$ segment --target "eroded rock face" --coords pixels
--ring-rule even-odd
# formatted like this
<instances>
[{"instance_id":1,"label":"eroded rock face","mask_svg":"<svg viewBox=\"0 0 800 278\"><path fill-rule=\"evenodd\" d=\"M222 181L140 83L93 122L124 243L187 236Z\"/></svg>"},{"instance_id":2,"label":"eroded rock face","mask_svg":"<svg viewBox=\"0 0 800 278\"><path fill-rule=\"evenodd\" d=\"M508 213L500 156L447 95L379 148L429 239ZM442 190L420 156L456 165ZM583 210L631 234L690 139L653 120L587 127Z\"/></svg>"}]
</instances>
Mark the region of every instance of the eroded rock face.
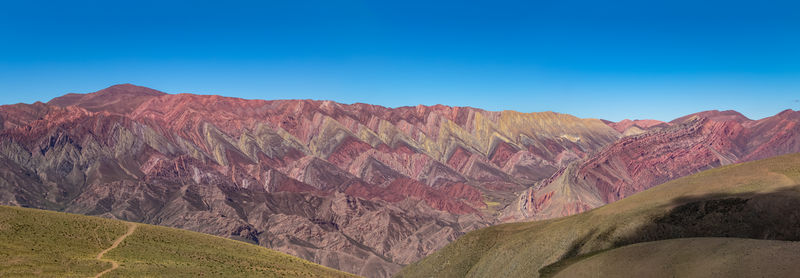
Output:
<instances>
[{"instance_id":1,"label":"eroded rock face","mask_svg":"<svg viewBox=\"0 0 800 278\"><path fill-rule=\"evenodd\" d=\"M555 113L490 112L467 107L427 106L391 108L362 104L347 105L326 101L294 100L264 101L184 94L172 95L133 85L118 85L89 95L70 94L45 103L0 106L0 203L66 211L183 228L252 242L349 272L372 277L384 277L434 251L464 233L497 222L496 213L515 199L515 193L617 140L621 134L599 120L578 118Z\"/></svg>"},{"instance_id":2,"label":"eroded rock face","mask_svg":"<svg viewBox=\"0 0 800 278\"><path fill-rule=\"evenodd\" d=\"M502 217L506 222L528 219L542 219L570 215L613 202L667 181L718 166L760 159L782 154L800 152L800 111L787 110L772 117L759 120L751 120L734 111L707 111L680 118L671 122L669 127L658 128L638 135L624 137L586 159L572 164L520 195L519 199L505 210Z\"/></svg>"}]
</instances>

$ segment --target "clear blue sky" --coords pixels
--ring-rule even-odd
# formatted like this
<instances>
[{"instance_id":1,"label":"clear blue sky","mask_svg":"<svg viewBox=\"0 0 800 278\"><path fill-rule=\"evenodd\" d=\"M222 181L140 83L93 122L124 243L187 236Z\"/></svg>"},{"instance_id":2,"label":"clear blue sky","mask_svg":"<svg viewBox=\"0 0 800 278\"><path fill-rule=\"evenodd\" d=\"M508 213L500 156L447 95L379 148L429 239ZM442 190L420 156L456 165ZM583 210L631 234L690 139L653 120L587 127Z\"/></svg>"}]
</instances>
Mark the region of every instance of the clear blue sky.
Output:
<instances>
[{"instance_id":1,"label":"clear blue sky","mask_svg":"<svg viewBox=\"0 0 800 278\"><path fill-rule=\"evenodd\" d=\"M297 0L248 2L226 1L128 1L4 1L0 6L0 103L45 101L68 92L92 92L117 83L133 83L172 93L198 93L264 99L305 98L333 100L346 103L361 102L391 106L440 104L478 107L491 110L554 111L604 119L649 118L668 120L693 112L712 109L735 109L754 119L769 116L787 108L800 109L800 5L795 1L518 1L327 1Z\"/></svg>"}]
</instances>

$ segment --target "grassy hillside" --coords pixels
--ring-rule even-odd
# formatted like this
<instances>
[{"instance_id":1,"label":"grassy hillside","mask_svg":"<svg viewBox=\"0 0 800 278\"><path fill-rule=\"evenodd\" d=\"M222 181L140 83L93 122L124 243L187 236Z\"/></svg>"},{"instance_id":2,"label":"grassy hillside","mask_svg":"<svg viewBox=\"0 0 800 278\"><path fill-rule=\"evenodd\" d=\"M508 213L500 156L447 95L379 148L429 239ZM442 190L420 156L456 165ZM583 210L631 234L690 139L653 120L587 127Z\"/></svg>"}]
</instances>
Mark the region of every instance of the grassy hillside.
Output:
<instances>
[{"instance_id":1,"label":"grassy hillside","mask_svg":"<svg viewBox=\"0 0 800 278\"><path fill-rule=\"evenodd\" d=\"M555 277L691 277L797 277L800 273L797 265L800 260L800 255L797 251L800 246L800 242L727 238L688 238L639 243L618 248L586 257L560 270Z\"/></svg>"},{"instance_id":2,"label":"grassy hillside","mask_svg":"<svg viewBox=\"0 0 800 278\"><path fill-rule=\"evenodd\" d=\"M136 228L115 247L103 255L102 259L118 262L120 266L102 277L140 277L144 276L193 277L199 276L220 277L252 276L267 277L347 277L351 275L275 251L250 244L199 233L170 228L71 214L23 208L0 206L0 277L34 276L57 277L91 277L111 267L111 262L96 259L98 254L111 246L114 241L124 235L132 224Z\"/></svg>"},{"instance_id":3,"label":"grassy hillside","mask_svg":"<svg viewBox=\"0 0 800 278\"><path fill-rule=\"evenodd\" d=\"M560 268L546 266L581 256L635 243L677 238L700 237L730 237L787 240L800 240L800 169L800 154L791 154L758 161L720 167L660 185L612 204L584 213L567 217L543 221L499 225L468 233L439 251L414 264L408 266L398 275L404 277L537 277L541 274L549 275Z\"/></svg>"}]
</instances>

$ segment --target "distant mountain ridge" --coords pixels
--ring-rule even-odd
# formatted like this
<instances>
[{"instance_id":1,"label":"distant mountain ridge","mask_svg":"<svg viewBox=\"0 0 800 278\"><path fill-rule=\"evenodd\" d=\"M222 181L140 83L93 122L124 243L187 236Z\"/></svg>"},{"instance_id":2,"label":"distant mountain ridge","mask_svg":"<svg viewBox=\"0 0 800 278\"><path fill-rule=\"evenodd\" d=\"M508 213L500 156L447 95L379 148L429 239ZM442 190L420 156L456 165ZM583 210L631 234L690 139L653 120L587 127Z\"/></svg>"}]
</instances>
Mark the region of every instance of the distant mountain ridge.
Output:
<instances>
[{"instance_id":1,"label":"distant mountain ridge","mask_svg":"<svg viewBox=\"0 0 800 278\"><path fill-rule=\"evenodd\" d=\"M648 130L652 129L668 127L672 124L656 120L633 120L625 119L619 122L603 121L608 125L625 136L635 135L643 133Z\"/></svg>"},{"instance_id":2,"label":"distant mountain ridge","mask_svg":"<svg viewBox=\"0 0 800 278\"><path fill-rule=\"evenodd\" d=\"M667 123L649 120L625 121L616 123L550 112L522 113L513 111L493 112L469 107L423 106L391 108L359 103L347 105L329 101L303 100L248 100L210 95L170 94L124 83L91 94L70 94L45 103L0 105L0 204L51 209L175 227L240 239L295 255L326 266L369 277L384 277L440 248L466 232L500 222L547 218L575 213L619 199L659 183L704 169L744 159L792 152L798 131L785 126L798 122L792 111L756 122L713 121L703 114ZM680 159L669 165L672 174L642 175L644 167L672 154L666 151L690 146L684 157L699 156L707 160ZM614 182L602 183L553 182L562 179L576 179L576 175L624 180L641 175L647 183ZM712 142L746 147L727 148L707 147ZM649 151L648 160L635 159L638 149ZM603 165L600 172L591 171L594 164ZM742 129L747 134L764 133L755 137L740 135Z\"/></svg>"},{"instance_id":3,"label":"distant mountain ridge","mask_svg":"<svg viewBox=\"0 0 800 278\"><path fill-rule=\"evenodd\" d=\"M800 152L800 111L786 110L774 116L758 120L751 120L734 111L707 111L690 115L671 121L669 126L633 136L625 137L593 154L584 160L575 162L520 195L520 199L504 212L504 219L545 219L573 214L616 201L651 187L677 178L719 166L771 157L777 155Z\"/></svg>"}]
</instances>

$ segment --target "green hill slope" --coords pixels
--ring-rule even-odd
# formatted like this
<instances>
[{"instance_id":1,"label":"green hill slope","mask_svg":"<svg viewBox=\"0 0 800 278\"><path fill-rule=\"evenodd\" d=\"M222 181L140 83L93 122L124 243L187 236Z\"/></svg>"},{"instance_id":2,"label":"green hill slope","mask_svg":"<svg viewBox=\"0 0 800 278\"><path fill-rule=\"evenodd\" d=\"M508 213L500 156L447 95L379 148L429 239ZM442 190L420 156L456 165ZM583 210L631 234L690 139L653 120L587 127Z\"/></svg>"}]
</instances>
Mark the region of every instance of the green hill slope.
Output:
<instances>
[{"instance_id":1,"label":"green hill slope","mask_svg":"<svg viewBox=\"0 0 800 278\"><path fill-rule=\"evenodd\" d=\"M800 261L800 256L797 252L800 242L795 242L729 238L688 238L639 243L614 249L584 258L560 270L555 277L691 277L798 277L800 270L797 266Z\"/></svg>"},{"instance_id":2,"label":"green hill slope","mask_svg":"<svg viewBox=\"0 0 800 278\"><path fill-rule=\"evenodd\" d=\"M538 277L540 273L548 275L559 268L551 264L588 254L636 243L678 238L699 237L729 237L786 240L800 240L800 165L800 154L791 154L758 161L721 167L663 184L609 205L584 213L567 217L536 222L504 224L470 232L444 248L420 261L406 267L398 276L404 277Z\"/></svg>"},{"instance_id":3,"label":"green hill slope","mask_svg":"<svg viewBox=\"0 0 800 278\"><path fill-rule=\"evenodd\" d=\"M254 245L199 233L170 228L71 214L23 208L0 206L0 277L92 277L112 267L113 261L120 265L102 277L194 277L198 276L219 277L348 277L352 275L318 265L295 257ZM96 258L100 252L108 249L132 228L132 233L120 241L116 247L105 252L101 259Z\"/></svg>"}]
</instances>

